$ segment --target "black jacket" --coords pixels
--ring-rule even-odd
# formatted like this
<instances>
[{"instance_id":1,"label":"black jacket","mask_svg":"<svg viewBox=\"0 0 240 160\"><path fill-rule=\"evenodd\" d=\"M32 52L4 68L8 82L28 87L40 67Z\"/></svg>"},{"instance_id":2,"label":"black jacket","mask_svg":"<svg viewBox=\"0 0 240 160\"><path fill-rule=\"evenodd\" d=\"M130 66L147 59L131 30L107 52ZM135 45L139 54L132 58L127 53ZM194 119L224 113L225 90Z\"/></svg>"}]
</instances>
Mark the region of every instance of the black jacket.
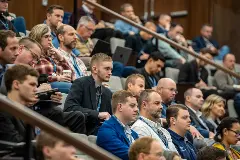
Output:
<instances>
[{"instance_id":1,"label":"black jacket","mask_svg":"<svg viewBox=\"0 0 240 160\"><path fill-rule=\"evenodd\" d=\"M5 17L5 13L1 12L0 13L0 30L11 30L16 33L16 36L19 37L20 37L20 36L16 29L12 23L12 22L6 19Z\"/></svg>"},{"instance_id":2,"label":"black jacket","mask_svg":"<svg viewBox=\"0 0 240 160\"><path fill-rule=\"evenodd\" d=\"M179 73L178 80L179 83L190 83L195 85L197 83L202 79L207 85L208 81L208 72L204 67L198 68L196 60L194 60L189 62L188 62L182 65L182 66Z\"/></svg>"}]
</instances>

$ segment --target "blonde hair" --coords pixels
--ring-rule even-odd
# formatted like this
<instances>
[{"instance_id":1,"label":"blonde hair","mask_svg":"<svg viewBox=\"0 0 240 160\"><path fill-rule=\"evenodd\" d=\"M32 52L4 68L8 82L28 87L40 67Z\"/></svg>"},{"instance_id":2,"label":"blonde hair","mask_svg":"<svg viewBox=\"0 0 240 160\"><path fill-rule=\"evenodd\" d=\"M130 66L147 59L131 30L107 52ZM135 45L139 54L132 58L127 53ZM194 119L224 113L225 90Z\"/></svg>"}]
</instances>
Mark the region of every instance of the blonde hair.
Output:
<instances>
[{"instance_id":1,"label":"blonde hair","mask_svg":"<svg viewBox=\"0 0 240 160\"><path fill-rule=\"evenodd\" d=\"M112 62L112 58L106 54L102 53L98 53L94 55L93 55L91 59L90 64L91 72L92 70L92 68L96 63L108 61L108 62Z\"/></svg>"},{"instance_id":2,"label":"blonde hair","mask_svg":"<svg viewBox=\"0 0 240 160\"><path fill-rule=\"evenodd\" d=\"M44 34L48 33L48 32L52 30L45 24L39 24L35 26L34 26L30 32L29 34L29 38L36 40L40 45L41 43L41 38L42 38Z\"/></svg>"},{"instance_id":3,"label":"blonde hair","mask_svg":"<svg viewBox=\"0 0 240 160\"><path fill-rule=\"evenodd\" d=\"M213 94L209 96L208 96L205 101L201 109L202 112L205 117L209 117L210 115L211 110L214 104L218 103L223 102L225 106L226 100L220 96Z\"/></svg>"}]
</instances>

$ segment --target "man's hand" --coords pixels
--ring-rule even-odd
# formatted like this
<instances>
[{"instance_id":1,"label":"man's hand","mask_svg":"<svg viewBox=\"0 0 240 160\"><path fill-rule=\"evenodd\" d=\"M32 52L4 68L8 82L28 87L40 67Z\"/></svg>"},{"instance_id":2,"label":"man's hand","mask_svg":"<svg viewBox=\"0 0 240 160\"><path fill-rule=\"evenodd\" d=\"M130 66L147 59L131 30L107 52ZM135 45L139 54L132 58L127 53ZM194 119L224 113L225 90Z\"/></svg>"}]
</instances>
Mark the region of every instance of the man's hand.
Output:
<instances>
[{"instance_id":1,"label":"man's hand","mask_svg":"<svg viewBox=\"0 0 240 160\"><path fill-rule=\"evenodd\" d=\"M195 127L191 125L190 127L190 131L194 139L195 138L199 139L202 138L200 139L204 138L200 133Z\"/></svg>"},{"instance_id":2,"label":"man's hand","mask_svg":"<svg viewBox=\"0 0 240 160\"><path fill-rule=\"evenodd\" d=\"M147 60L149 58L149 54L143 53L142 54L140 57L140 60Z\"/></svg>"},{"instance_id":3,"label":"man's hand","mask_svg":"<svg viewBox=\"0 0 240 160\"><path fill-rule=\"evenodd\" d=\"M180 58L181 63L184 64L186 62L185 58Z\"/></svg>"},{"instance_id":4,"label":"man's hand","mask_svg":"<svg viewBox=\"0 0 240 160\"><path fill-rule=\"evenodd\" d=\"M132 31L129 31L129 35L134 35L136 34Z\"/></svg>"},{"instance_id":5,"label":"man's hand","mask_svg":"<svg viewBox=\"0 0 240 160\"><path fill-rule=\"evenodd\" d=\"M107 120L112 116L107 112L99 112L98 118L100 119Z\"/></svg>"},{"instance_id":6,"label":"man's hand","mask_svg":"<svg viewBox=\"0 0 240 160\"><path fill-rule=\"evenodd\" d=\"M213 132L209 132L209 139L213 139L215 135Z\"/></svg>"},{"instance_id":7,"label":"man's hand","mask_svg":"<svg viewBox=\"0 0 240 160\"><path fill-rule=\"evenodd\" d=\"M60 82L71 82L71 77L66 75L59 75L58 77L57 75L57 80Z\"/></svg>"},{"instance_id":8,"label":"man's hand","mask_svg":"<svg viewBox=\"0 0 240 160\"><path fill-rule=\"evenodd\" d=\"M200 82L196 84L195 85L196 88L206 88L207 86L207 84L202 80L200 80Z\"/></svg>"},{"instance_id":9,"label":"man's hand","mask_svg":"<svg viewBox=\"0 0 240 160\"><path fill-rule=\"evenodd\" d=\"M54 94L50 96L52 97L50 97L52 101L59 103L61 103L62 97L62 96L61 92L57 92Z\"/></svg>"}]
</instances>

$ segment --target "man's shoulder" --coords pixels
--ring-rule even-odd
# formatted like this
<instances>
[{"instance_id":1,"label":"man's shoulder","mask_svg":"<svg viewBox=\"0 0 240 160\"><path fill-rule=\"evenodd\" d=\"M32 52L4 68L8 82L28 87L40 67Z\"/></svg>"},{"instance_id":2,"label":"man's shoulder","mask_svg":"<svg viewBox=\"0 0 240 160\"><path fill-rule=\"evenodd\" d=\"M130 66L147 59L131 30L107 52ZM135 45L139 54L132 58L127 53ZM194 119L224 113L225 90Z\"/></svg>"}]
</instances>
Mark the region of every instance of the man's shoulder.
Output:
<instances>
[{"instance_id":1,"label":"man's shoulder","mask_svg":"<svg viewBox=\"0 0 240 160\"><path fill-rule=\"evenodd\" d=\"M87 84L91 82L91 76L83 76L85 77L81 77L75 80L74 83L82 83Z\"/></svg>"},{"instance_id":2,"label":"man's shoulder","mask_svg":"<svg viewBox=\"0 0 240 160\"><path fill-rule=\"evenodd\" d=\"M226 76L229 75L221 70L217 70L217 71L214 76ZM217 80L217 79L216 78L216 80Z\"/></svg>"},{"instance_id":3,"label":"man's shoulder","mask_svg":"<svg viewBox=\"0 0 240 160\"><path fill-rule=\"evenodd\" d=\"M197 41L201 41L202 37L200 36L198 36L196 37L192 40L196 42Z\"/></svg>"}]
</instances>

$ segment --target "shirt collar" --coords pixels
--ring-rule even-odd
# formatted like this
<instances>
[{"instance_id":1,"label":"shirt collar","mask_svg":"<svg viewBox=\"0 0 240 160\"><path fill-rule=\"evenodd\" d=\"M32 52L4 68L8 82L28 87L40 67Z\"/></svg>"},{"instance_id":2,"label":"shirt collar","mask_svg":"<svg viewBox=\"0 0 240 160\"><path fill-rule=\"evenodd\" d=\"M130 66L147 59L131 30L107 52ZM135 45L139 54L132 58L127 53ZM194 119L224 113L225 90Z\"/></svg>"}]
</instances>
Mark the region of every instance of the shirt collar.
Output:
<instances>
[{"instance_id":1,"label":"shirt collar","mask_svg":"<svg viewBox=\"0 0 240 160\"><path fill-rule=\"evenodd\" d=\"M168 129L169 134L170 132L171 137L176 139L179 140L184 140L184 137L181 136L176 133L170 129Z\"/></svg>"},{"instance_id":2,"label":"shirt collar","mask_svg":"<svg viewBox=\"0 0 240 160\"><path fill-rule=\"evenodd\" d=\"M194 112L194 113L197 117L201 117L202 116L202 112L201 112L198 110L196 111L190 107L188 107L190 110Z\"/></svg>"},{"instance_id":3,"label":"shirt collar","mask_svg":"<svg viewBox=\"0 0 240 160\"><path fill-rule=\"evenodd\" d=\"M61 53L65 56L69 57L74 56L75 56L71 50L71 53L70 54L65 51L59 47L60 48L58 48ZM72 56L70 56L70 55L71 55Z\"/></svg>"},{"instance_id":4,"label":"shirt collar","mask_svg":"<svg viewBox=\"0 0 240 160\"><path fill-rule=\"evenodd\" d=\"M159 123L154 122L142 116L140 116L150 127L157 128L155 129L161 128L161 124Z\"/></svg>"},{"instance_id":5,"label":"shirt collar","mask_svg":"<svg viewBox=\"0 0 240 160\"><path fill-rule=\"evenodd\" d=\"M85 4L84 4L83 3L82 7L85 12L92 14L94 12L90 10L89 9Z\"/></svg>"},{"instance_id":6,"label":"shirt collar","mask_svg":"<svg viewBox=\"0 0 240 160\"><path fill-rule=\"evenodd\" d=\"M114 114L113 116L117 121L123 128L126 133L131 134L132 133L130 127L128 125L124 125Z\"/></svg>"}]
</instances>

